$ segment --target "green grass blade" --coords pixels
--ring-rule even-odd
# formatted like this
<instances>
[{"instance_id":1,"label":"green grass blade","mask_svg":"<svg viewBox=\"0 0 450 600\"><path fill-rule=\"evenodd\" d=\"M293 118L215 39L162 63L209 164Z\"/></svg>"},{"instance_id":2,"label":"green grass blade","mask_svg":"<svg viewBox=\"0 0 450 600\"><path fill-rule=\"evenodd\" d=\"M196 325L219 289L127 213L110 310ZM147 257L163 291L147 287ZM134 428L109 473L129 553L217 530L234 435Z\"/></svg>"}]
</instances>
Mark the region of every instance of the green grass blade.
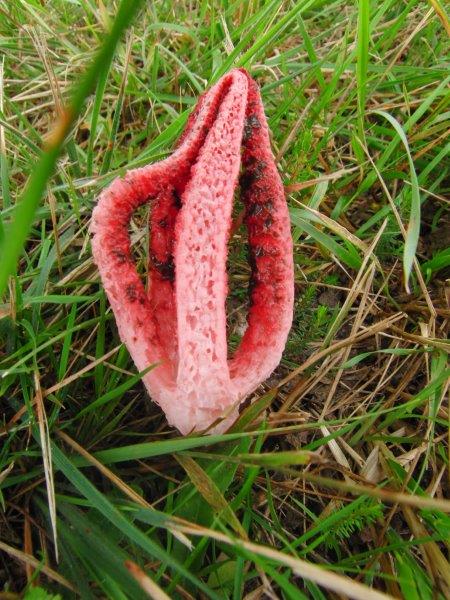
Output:
<instances>
[{"instance_id":1,"label":"green grass blade","mask_svg":"<svg viewBox=\"0 0 450 600\"><path fill-rule=\"evenodd\" d=\"M366 98L367 75L369 54L369 35L370 13L370 4L369 0L359 0L358 23L357 48L357 84L358 106L358 118L359 134L362 141L365 137L364 132L364 121Z\"/></svg>"},{"instance_id":2,"label":"green grass blade","mask_svg":"<svg viewBox=\"0 0 450 600\"><path fill-rule=\"evenodd\" d=\"M218 596L210 591L205 585L165 552L163 548L135 526L81 473L65 455L58 446L52 444L53 459L56 467L61 470L78 491L91 502L93 507L101 513L113 526L117 528L133 542L139 546L152 557L169 565L206 594L206 596L215 600L219 600Z\"/></svg>"},{"instance_id":3,"label":"green grass blade","mask_svg":"<svg viewBox=\"0 0 450 600\"><path fill-rule=\"evenodd\" d=\"M394 128L406 151L410 169L411 189L411 203L403 255L404 286L409 294L409 281L415 257L420 234L421 212L421 206L419 186L418 180L407 137L400 123L391 115L384 111L373 111L389 121Z\"/></svg>"},{"instance_id":4,"label":"green grass blade","mask_svg":"<svg viewBox=\"0 0 450 600\"><path fill-rule=\"evenodd\" d=\"M123 33L130 25L142 1L138 0L131 1L122 0L112 27L95 59L81 80L75 87L71 101L52 133L51 138L47 143L45 150L32 173L16 208L14 221L7 230L5 238L0 247L0 296L4 292L9 275L14 272L15 264L19 256L34 218L37 207L44 193L47 183L55 168L57 159L63 147L64 142L74 123L80 114L86 98L94 86L99 74L110 60Z\"/></svg>"}]
</instances>

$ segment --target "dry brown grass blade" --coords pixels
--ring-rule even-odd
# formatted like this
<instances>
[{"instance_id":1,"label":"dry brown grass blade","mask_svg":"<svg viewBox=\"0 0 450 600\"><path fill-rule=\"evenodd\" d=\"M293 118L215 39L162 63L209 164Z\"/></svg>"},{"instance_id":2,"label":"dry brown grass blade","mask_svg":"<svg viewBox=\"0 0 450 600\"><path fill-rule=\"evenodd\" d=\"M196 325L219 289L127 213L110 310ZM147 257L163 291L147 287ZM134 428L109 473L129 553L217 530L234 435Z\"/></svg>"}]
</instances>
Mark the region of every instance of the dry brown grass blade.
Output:
<instances>
[{"instance_id":1,"label":"dry brown grass blade","mask_svg":"<svg viewBox=\"0 0 450 600\"><path fill-rule=\"evenodd\" d=\"M87 372L93 369L97 366L110 358L121 348L122 344L119 344L107 353L95 360L91 362L83 368L77 372L54 385L47 389L43 392L44 396L47 396L58 391L72 382L79 378Z\"/></svg>"},{"instance_id":2,"label":"dry brown grass blade","mask_svg":"<svg viewBox=\"0 0 450 600\"><path fill-rule=\"evenodd\" d=\"M311 105L316 98L311 98L302 111L289 133L283 143L280 149L275 158L276 162L279 162L297 136L297 134L303 122L306 115L307 115ZM285 188L288 193L287 187L291 187L289 185Z\"/></svg>"},{"instance_id":3,"label":"dry brown grass blade","mask_svg":"<svg viewBox=\"0 0 450 600\"><path fill-rule=\"evenodd\" d=\"M248 539L247 533L220 490L215 483L203 469L199 466L195 460L188 456L181 455L175 455L176 460L186 472L191 481L198 491L210 506L219 514L223 517L224 521L228 523L241 538Z\"/></svg>"},{"instance_id":4,"label":"dry brown grass blade","mask_svg":"<svg viewBox=\"0 0 450 600\"><path fill-rule=\"evenodd\" d=\"M293 468L281 466L271 467L272 469L301 480L302 479L325 489L334 489L357 496L366 495L390 504L401 504L421 509L438 510L450 515L450 501L448 500L413 494L400 492L387 488L373 486L368 482L359 483L344 481L311 473L305 470L301 471ZM259 464L246 457L234 457L216 454L215 458L251 467Z\"/></svg>"},{"instance_id":5,"label":"dry brown grass blade","mask_svg":"<svg viewBox=\"0 0 450 600\"><path fill-rule=\"evenodd\" d=\"M444 556L436 542L431 541L421 544L421 550L428 556L428 561L431 567L432 576L439 582L439 586L446 597L450 598L450 565ZM406 520L416 538L425 538L429 536L429 533L413 511L408 507L403 507L402 510Z\"/></svg>"},{"instance_id":6,"label":"dry brown grass blade","mask_svg":"<svg viewBox=\"0 0 450 600\"><path fill-rule=\"evenodd\" d=\"M450 136L450 130L447 130L427 144L414 154L413 158L414 162L427 153L445 139ZM420 190L425 192L431 196L442 201L447 204L450 204L450 199L425 189L419 186ZM405 181L406 185L411 185L411 182Z\"/></svg>"},{"instance_id":7,"label":"dry brown grass blade","mask_svg":"<svg viewBox=\"0 0 450 600\"><path fill-rule=\"evenodd\" d=\"M33 555L33 548L31 530L31 524L30 519L28 513L24 513L24 528L23 532L24 544L23 542L24 552L28 555ZM33 582L36 586L33 576L34 572L34 568L29 563L25 563L25 570L28 583L30 583L33 579Z\"/></svg>"},{"instance_id":8,"label":"dry brown grass blade","mask_svg":"<svg viewBox=\"0 0 450 600\"><path fill-rule=\"evenodd\" d=\"M49 55L49 52L45 38L42 33L37 31L34 27L28 26L26 29L31 37L32 41L45 69L53 98L55 111L60 116L63 112L63 102L58 79L55 74Z\"/></svg>"},{"instance_id":9,"label":"dry brown grass blade","mask_svg":"<svg viewBox=\"0 0 450 600\"><path fill-rule=\"evenodd\" d=\"M439 2L436 0L429 0L430 3L441 21L446 31L448 36L450 36L450 23L448 18L444 10L441 6Z\"/></svg>"},{"instance_id":10,"label":"dry brown grass blade","mask_svg":"<svg viewBox=\"0 0 450 600\"><path fill-rule=\"evenodd\" d=\"M21 595L11 592L0 592L0 600L22 600L22 599Z\"/></svg>"},{"instance_id":11,"label":"dry brown grass blade","mask_svg":"<svg viewBox=\"0 0 450 600\"><path fill-rule=\"evenodd\" d=\"M16 280L11 277L8 283L9 297L9 309L6 313L14 322L16 319Z\"/></svg>"},{"instance_id":12,"label":"dry brown grass blade","mask_svg":"<svg viewBox=\"0 0 450 600\"><path fill-rule=\"evenodd\" d=\"M349 463L345 455L339 445L337 439L330 439L327 444L336 462L342 466L349 473L351 472L351 468ZM325 426L321 426L320 430L323 436L326 437L330 436L330 430ZM344 471L344 477L345 481L351 482L351 478Z\"/></svg>"},{"instance_id":13,"label":"dry brown grass blade","mask_svg":"<svg viewBox=\"0 0 450 600\"><path fill-rule=\"evenodd\" d=\"M41 390L42 397L45 397L58 391L80 377L80 376L93 369L98 365L106 361L118 351L122 345L122 343L101 357L92 361L77 372L45 390ZM19 409L9 421L6 429L12 427L27 411L27 406L25 405ZM33 407L36 403L36 397L32 402Z\"/></svg>"},{"instance_id":14,"label":"dry brown grass blade","mask_svg":"<svg viewBox=\"0 0 450 600\"><path fill-rule=\"evenodd\" d=\"M14 467L14 462L12 461L4 470L0 472L0 484L5 480Z\"/></svg>"},{"instance_id":15,"label":"dry brown grass blade","mask_svg":"<svg viewBox=\"0 0 450 600\"><path fill-rule=\"evenodd\" d=\"M393 324L404 317L404 313L398 312L366 328L355 335L335 343L309 357L304 363L292 371L282 380L280 382L277 387L281 387L318 362L328 356L333 354L339 350L348 346L359 342L380 332L390 328Z\"/></svg>"},{"instance_id":16,"label":"dry brown grass blade","mask_svg":"<svg viewBox=\"0 0 450 600\"><path fill-rule=\"evenodd\" d=\"M377 257L373 253L364 241L363 241L338 222L319 211L308 206L301 202L296 203L317 218L332 231L349 241L366 255L372 256L373 259L377 265L377 266L381 271L381 266ZM378 234L376 240L379 241L380 234Z\"/></svg>"},{"instance_id":17,"label":"dry brown grass blade","mask_svg":"<svg viewBox=\"0 0 450 600\"><path fill-rule=\"evenodd\" d=\"M14 558L20 562L31 566L36 569L38 569L49 578L63 586L67 589L73 592L77 591L70 582L51 568L45 565L42 565L41 561L30 555L7 544L0 540L0 550Z\"/></svg>"},{"instance_id":18,"label":"dry brown grass blade","mask_svg":"<svg viewBox=\"0 0 450 600\"><path fill-rule=\"evenodd\" d=\"M130 560L125 561L125 566L130 573L147 595L154 600L171 600L169 596L150 578L146 574L139 566Z\"/></svg>"},{"instance_id":19,"label":"dry brown grass blade","mask_svg":"<svg viewBox=\"0 0 450 600\"><path fill-rule=\"evenodd\" d=\"M300 191L316 185L323 182L334 181L344 176L360 169L360 166L347 169L341 169L333 173L321 176L314 179L296 183L286 185L284 189L285 189L286 193L290 193Z\"/></svg>"},{"instance_id":20,"label":"dry brown grass blade","mask_svg":"<svg viewBox=\"0 0 450 600\"><path fill-rule=\"evenodd\" d=\"M56 507L55 491L53 473L52 457L50 437L48 425L38 373L35 371L34 375L35 387L35 396L36 414L39 430L41 445L43 462L47 493L49 514L51 523L56 561L58 562L58 547L57 530Z\"/></svg>"},{"instance_id":21,"label":"dry brown grass blade","mask_svg":"<svg viewBox=\"0 0 450 600\"><path fill-rule=\"evenodd\" d=\"M260 545L249 541L231 538L226 535L204 527L180 524L175 526L185 533L197 536L204 536L226 544L237 546L258 556L272 560L289 568L299 577L312 581L328 590L356 600L395 600L392 596L383 593L372 589L362 584L355 582L349 578L290 555L281 552L272 548Z\"/></svg>"},{"instance_id":22,"label":"dry brown grass blade","mask_svg":"<svg viewBox=\"0 0 450 600\"><path fill-rule=\"evenodd\" d=\"M371 163L371 165L375 172L383 190L389 202L392 211L394 215L404 240L406 239L406 229L401 218L393 199L381 174L374 162L367 147L358 137L358 142ZM420 266L416 257L414 257L413 264L416 275L423 295L425 299L432 318L435 319L437 315L429 294L426 284L425 284Z\"/></svg>"},{"instance_id":23,"label":"dry brown grass blade","mask_svg":"<svg viewBox=\"0 0 450 600\"><path fill-rule=\"evenodd\" d=\"M104 465L68 435L64 432L60 430L56 430L57 435L61 439L79 454L85 458L90 464L94 466L119 489L134 502L146 508L151 508L151 505L121 479L112 472L109 468Z\"/></svg>"},{"instance_id":24,"label":"dry brown grass blade","mask_svg":"<svg viewBox=\"0 0 450 600\"><path fill-rule=\"evenodd\" d=\"M384 502L396 504L396 503L421 509L428 509L441 511L450 515L450 501L446 500L404 493L393 490L375 487L370 487L366 485L354 483L349 483L305 472L301 474L291 469L282 469L286 472L326 488L336 489L356 495L356 496L365 495L380 499Z\"/></svg>"},{"instance_id":25,"label":"dry brown grass blade","mask_svg":"<svg viewBox=\"0 0 450 600\"><path fill-rule=\"evenodd\" d=\"M366 252L360 268L343 305L340 310L328 332L324 340L323 345L326 346L330 343L333 337L338 330L348 313L351 307L360 294L364 294L365 284L368 278L373 276L367 268L370 259L375 256L374 251L387 225L387 220L385 220L372 241ZM378 260L374 257L374 264L378 266L379 264Z\"/></svg>"},{"instance_id":26,"label":"dry brown grass blade","mask_svg":"<svg viewBox=\"0 0 450 600\"><path fill-rule=\"evenodd\" d=\"M403 41L399 46L395 48L396 51L394 56L387 67L381 74L378 79L377 86L381 84L387 76L387 74L391 72L393 68L401 57L419 31L425 27L427 23L433 12L432 8L427 12L422 19L407 37Z\"/></svg>"},{"instance_id":27,"label":"dry brown grass blade","mask_svg":"<svg viewBox=\"0 0 450 600\"><path fill-rule=\"evenodd\" d=\"M57 203L54 195L49 189L48 194L48 202L50 210L52 224L54 237L58 269L61 279L63 275L62 262L62 255L60 242L59 237L56 211Z\"/></svg>"},{"instance_id":28,"label":"dry brown grass blade","mask_svg":"<svg viewBox=\"0 0 450 600\"><path fill-rule=\"evenodd\" d=\"M91 464L97 468L101 473L128 497L137 504L145 508L151 509L152 505L125 483L121 478L116 475L107 467L81 446L74 440L64 432L60 430L56 430L57 435ZM185 536L176 531L172 532L179 541L190 549L192 549L192 545L189 539Z\"/></svg>"},{"instance_id":29,"label":"dry brown grass blade","mask_svg":"<svg viewBox=\"0 0 450 600\"><path fill-rule=\"evenodd\" d=\"M445 341L433 338L421 336L416 334L412 334L404 331L396 326L392 326L392 330L402 338L421 345L426 346L432 346L436 348L440 349L446 352L450 352L450 343Z\"/></svg>"},{"instance_id":30,"label":"dry brown grass blade","mask_svg":"<svg viewBox=\"0 0 450 600\"><path fill-rule=\"evenodd\" d=\"M375 273L375 266L372 264L366 272L365 276L361 280L359 285L354 285L355 290L353 294L349 294L349 297L356 299L357 295L361 294L361 300L358 307L356 315L353 321L352 328L350 334L352 336L356 335L358 331L362 327L367 311L365 314L365 309ZM334 396L343 373L343 369L339 368L336 374L325 402L320 416L323 419L326 414ZM352 344L342 350L341 364L345 362L348 358L352 348Z\"/></svg>"}]
</instances>

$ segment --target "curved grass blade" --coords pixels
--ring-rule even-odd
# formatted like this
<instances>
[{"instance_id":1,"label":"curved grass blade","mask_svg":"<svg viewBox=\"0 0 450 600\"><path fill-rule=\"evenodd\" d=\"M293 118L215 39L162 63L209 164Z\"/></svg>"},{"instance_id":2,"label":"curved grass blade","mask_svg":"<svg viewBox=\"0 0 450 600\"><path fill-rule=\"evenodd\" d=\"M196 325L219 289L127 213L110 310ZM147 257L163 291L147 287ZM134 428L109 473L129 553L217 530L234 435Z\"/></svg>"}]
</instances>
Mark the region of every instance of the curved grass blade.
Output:
<instances>
[{"instance_id":1,"label":"curved grass blade","mask_svg":"<svg viewBox=\"0 0 450 600\"><path fill-rule=\"evenodd\" d=\"M403 144L405 148L410 169L411 187L411 203L409 221L407 226L403 257L404 283L407 293L409 293L409 281L419 239L421 218L421 206L418 180L410 150L408 141L404 131L400 124L393 116L386 112L381 110L373 112L379 115L386 119L392 125Z\"/></svg>"},{"instance_id":2,"label":"curved grass blade","mask_svg":"<svg viewBox=\"0 0 450 600\"><path fill-rule=\"evenodd\" d=\"M120 512L115 505L92 484L73 464L57 445L52 443L53 458L56 468L60 469L77 490L81 494L91 502L93 507L97 510L132 542L141 548L152 557L168 565L204 592L207 597L219 600L218 596L206 587L207 586L175 560L156 542L139 529Z\"/></svg>"}]
</instances>

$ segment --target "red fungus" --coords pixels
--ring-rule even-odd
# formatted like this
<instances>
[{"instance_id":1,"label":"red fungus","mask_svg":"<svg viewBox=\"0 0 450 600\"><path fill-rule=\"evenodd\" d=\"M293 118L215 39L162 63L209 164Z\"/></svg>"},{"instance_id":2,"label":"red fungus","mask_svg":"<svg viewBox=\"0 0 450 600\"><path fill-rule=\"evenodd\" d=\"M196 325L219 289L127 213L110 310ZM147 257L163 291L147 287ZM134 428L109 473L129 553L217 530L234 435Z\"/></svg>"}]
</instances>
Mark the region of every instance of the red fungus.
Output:
<instances>
[{"instance_id":1,"label":"red fungus","mask_svg":"<svg viewBox=\"0 0 450 600\"><path fill-rule=\"evenodd\" d=\"M280 360L291 324L294 294L292 248L289 217L282 184L271 151L267 124L257 85L243 69L236 69L226 75L201 97L172 156L161 162L130 171L121 179L116 179L101 195L93 214L93 253L121 335L139 371L156 362L156 367L143 377L150 395L163 409L169 421L183 433L204 429L221 419L214 431L223 431L237 417L239 404L274 370ZM227 292L226 260L234 191L238 182L245 207L245 222L248 229L251 275L250 305L247 328L239 347L231 358L227 357L225 300ZM149 288L147 293L132 260L128 225L134 211L146 202L151 205L150 229Z\"/></svg>"}]
</instances>

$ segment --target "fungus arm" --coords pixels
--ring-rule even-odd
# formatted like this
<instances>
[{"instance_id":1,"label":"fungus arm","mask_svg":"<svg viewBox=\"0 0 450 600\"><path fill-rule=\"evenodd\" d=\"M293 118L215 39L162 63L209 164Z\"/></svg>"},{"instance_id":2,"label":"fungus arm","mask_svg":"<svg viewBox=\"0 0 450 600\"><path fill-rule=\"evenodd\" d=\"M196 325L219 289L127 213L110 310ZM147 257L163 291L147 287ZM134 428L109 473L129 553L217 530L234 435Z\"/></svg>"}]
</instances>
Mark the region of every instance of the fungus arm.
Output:
<instances>
[{"instance_id":1,"label":"fungus arm","mask_svg":"<svg viewBox=\"0 0 450 600\"><path fill-rule=\"evenodd\" d=\"M292 321L294 296L293 250L289 215L282 182L277 170L271 149L268 127L258 87L246 72L249 87L243 143L241 186L241 196L245 205L245 220L248 230L250 264L252 269L250 285L250 307L248 317L248 327L234 356L230 362L230 370L233 383L245 397L270 375L280 362Z\"/></svg>"},{"instance_id":2,"label":"fungus arm","mask_svg":"<svg viewBox=\"0 0 450 600\"><path fill-rule=\"evenodd\" d=\"M210 420L215 411L218 415L238 397L230 381L227 360L226 318L225 309L227 290L226 259L234 191L238 178L240 163L240 153L248 86L246 76L235 70L230 86L222 101L216 118L201 149L182 198L183 204L176 226L176 245L175 256L179 359L177 386L183 396L180 401L185 402L200 421L202 410L208 411Z\"/></svg>"}]
</instances>

